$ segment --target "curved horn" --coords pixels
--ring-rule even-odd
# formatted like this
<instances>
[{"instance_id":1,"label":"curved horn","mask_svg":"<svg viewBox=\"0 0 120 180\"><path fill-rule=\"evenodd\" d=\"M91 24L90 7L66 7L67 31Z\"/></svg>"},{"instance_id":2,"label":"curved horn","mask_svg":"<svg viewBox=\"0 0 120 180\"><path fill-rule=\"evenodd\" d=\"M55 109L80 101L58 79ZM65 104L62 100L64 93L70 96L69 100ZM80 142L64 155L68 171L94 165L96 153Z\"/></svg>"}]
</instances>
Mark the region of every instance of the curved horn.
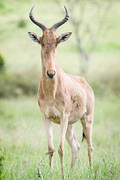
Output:
<instances>
[{"instance_id":1,"label":"curved horn","mask_svg":"<svg viewBox=\"0 0 120 180\"><path fill-rule=\"evenodd\" d=\"M52 26L51 28L55 30L63 24L69 20L69 16L67 8L64 6L66 15L65 15L64 19L57 23Z\"/></svg>"},{"instance_id":2,"label":"curved horn","mask_svg":"<svg viewBox=\"0 0 120 180\"><path fill-rule=\"evenodd\" d=\"M35 18L33 16L33 12L34 6L33 6L30 11L29 16L29 17L33 23L40 27L43 31L48 28L44 27L46 26L42 24L35 20Z\"/></svg>"}]
</instances>

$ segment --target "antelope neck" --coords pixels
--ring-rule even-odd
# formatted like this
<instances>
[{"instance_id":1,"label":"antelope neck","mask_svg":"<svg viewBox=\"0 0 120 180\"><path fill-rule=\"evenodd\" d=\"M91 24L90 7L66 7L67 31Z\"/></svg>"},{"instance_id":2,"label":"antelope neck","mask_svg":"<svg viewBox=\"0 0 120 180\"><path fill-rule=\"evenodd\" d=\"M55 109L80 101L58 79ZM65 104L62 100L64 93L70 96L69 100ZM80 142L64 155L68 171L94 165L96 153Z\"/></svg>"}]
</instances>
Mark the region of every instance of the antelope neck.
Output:
<instances>
[{"instance_id":1,"label":"antelope neck","mask_svg":"<svg viewBox=\"0 0 120 180\"><path fill-rule=\"evenodd\" d=\"M55 99L56 94L57 90L58 81L57 76L58 78L58 74L57 71L55 75L51 80L46 74L46 68L42 60L42 86L44 95L50 99L53 98L51 99ZM55 66L56 68L56 65Z\"/></svg>"}]
</instances>

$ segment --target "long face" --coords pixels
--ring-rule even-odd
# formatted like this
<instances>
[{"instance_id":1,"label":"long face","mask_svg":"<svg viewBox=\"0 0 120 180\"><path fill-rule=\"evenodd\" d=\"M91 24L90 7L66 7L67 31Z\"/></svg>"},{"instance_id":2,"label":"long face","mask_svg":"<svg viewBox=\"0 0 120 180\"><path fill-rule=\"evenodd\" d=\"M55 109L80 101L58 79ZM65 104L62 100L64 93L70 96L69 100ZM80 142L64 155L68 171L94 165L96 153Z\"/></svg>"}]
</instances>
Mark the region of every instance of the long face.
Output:
<instances>
[{"instance_id":1,"label":"long face","mask_svg":"<svg viewBox=\"0 0 120 180\"><path fill-rule=\"evenodd\" d=\"M38 36L34 33L29 32L29 35L31 39L35 42L36 42L41 45L41 51L42 63L46 77L50 78L51 79L55 77L56 73L56 65L55 67L56 61L56 48L59 43L62 42L66 41L70 36L73 33L69 32L65 33L57 37L55 33L55 28L53 27L57 25L56 24L50 28L49 29L47 28L43 25L37 22L33 18L33 16L29 16L31 17L33 22L41 28L41 25L43 26L42 27L43 33L41 37Z\"/></svg>"},{"instance_id":2,"label":"long face","mask_svg":"<svg viewBox=\"0 0 120 180\"><path fill-rule=\"evenodd\" d=\"M55 64L56 58L56 52L57 42L57 38L53 30L52 29L48 29L44 31L43 35L40 40L41 46L41 53L44 69L45 67L45 71L46 75L50 78L53 78L55 76L56 72Z\"/></svg>"}]
</instances>

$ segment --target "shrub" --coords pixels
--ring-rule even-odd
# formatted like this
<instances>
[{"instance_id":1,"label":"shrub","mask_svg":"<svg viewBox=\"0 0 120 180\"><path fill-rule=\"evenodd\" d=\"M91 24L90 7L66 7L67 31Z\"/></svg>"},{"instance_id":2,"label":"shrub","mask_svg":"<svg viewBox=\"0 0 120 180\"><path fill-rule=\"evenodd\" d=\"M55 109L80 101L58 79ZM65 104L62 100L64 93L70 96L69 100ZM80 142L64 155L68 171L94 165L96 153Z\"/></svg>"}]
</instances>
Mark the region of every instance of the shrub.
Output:
<instances>
[{"instance_id":1,"label":"shrub","mask_svg":"<svg viewBox=\"0 0 120 180\"><path fill-rule=\"evenodd\" d=\"M5 66L5 62L3 57L0 53L0 71L3 71Z\"/></svg>"},{"instance_id":2,"label":"shrub","mask_svg":"<svg viewBox=\"0 0 120 180\"><path fill-rule=\"evenodd\" d=\"M106 71L105 73L99 75L95 75L94 78L93 77L91 81L90 79L90 84L91 84L94 90L96 95L101 96L103 96L113 92L117 95L120 96L120 72L116 70L115 72L113 69L113 72L111 74Z\"/></svg>"},{"instance_id":3,"label":"shrub","mask_svg":"<svg viewBox=\"0 0 120 180\"><path fill-rule=\"evenodd\" d=\"M34 94L36 94L37 90L38 82L35 77L23 76L16 74L10 74L6 72L0 74L0 97L15 97L23 95L29 95L27 96Z\"/></svg>"},{"instance_id":4,"label":"shrub","mask_svg":"<svg viewBox=\"0 0 120 180\"><path fill-rule=\"evenodd\" d=\"M4 175L4 166L6 157L5 156L5 151L4 153L1 147L0 150L0 180Z\"/></svg>"},{"instance_id":5,"label":"shrub","mask_svg":"<svg viewBox=\"0 0 120 180\"><path fill-rule=\"evenodd\" d=\"M27 27L26 26L27 24L25 20L24 19L20 19L18 23L18 27L21 28Z\"/></svg>"}]
</instances>

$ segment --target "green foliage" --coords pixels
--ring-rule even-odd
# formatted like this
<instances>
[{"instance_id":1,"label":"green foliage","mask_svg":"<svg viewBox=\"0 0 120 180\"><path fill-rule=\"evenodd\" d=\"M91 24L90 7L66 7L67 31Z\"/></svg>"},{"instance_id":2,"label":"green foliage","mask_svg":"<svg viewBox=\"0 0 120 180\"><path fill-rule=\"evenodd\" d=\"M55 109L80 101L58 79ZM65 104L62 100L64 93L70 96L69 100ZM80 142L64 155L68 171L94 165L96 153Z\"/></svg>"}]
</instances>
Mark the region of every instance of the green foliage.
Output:
<instances>
[{"instance_id":1,"label":"green foliage","mask_svg":"<svg viewBox=\"0 0 120 180\"><path fill-rule=\"evenodd\" d=\"M5 61L2 55L0 53L0 72L4 70L5 66Z\"/></svg>"},{"instance_id":2,"label":"green foliage","mask_svg":"<svg viewBox=\"0 0 120 180\"><path fill-rule=\"evenodd\" d=\"M0 3L0 9L4 8L4 2L1 0Z\"/></svg>"},{"instance_id":3,"label":"green foliage","mask_svg":"<svg viewBox=\"0 0 120 180\"><path fill-rule=\"evenodd\" d=\"M0 0L0 14L2 14L2 16L4 12L4 16L6 13L12 10L12 7L10 2L8 1L9 2L2 0Z\"/></svg>"},{"instance_id":4,"label":"green foliage","mask_svg":"<svg viewBox=\"0 0 120 180\"><path fill-rule=\"evenodd\" d=\"M97 96L107 96L108 93L113 93L119 96L120 96L120 83L117 82L120 82L119 68L117 72L117 67L115 72L114 69L111 74L111 70L108 74L107 70L105 73L104 71L102 75L96 74L90 81L91 86L93 87L94 91Z\"/></svg>"},{"instance_id":5,"label":"green foliage","mask_svg":"<svg viewBox=\"0 0 120 180\"><path fill-rule=\"evenodd\" d=\"M34 80L30 79L32 78L28 76L27 77L23 77L19 75L15 74L4 73L0 74L0 97L13 97L13 96L15 97L23 95L27 95L28 96L32 94L36 94L37 92L37 85L38 83Z\"/></svg>"},{"instance_id":6,"label":"green foliage","mask_svg":"<svg viewBox=\"0 0 120 180\"><path fill-rule=\"evenodd\" d=\"M5 154L0 146L0 180L3 176L4 178L4 171L5 159L6 159Z\"/></svg>"},{"instance_id":7,"label":"green foliage","mask_svg":"<svg viewBox=\"0 0 120 180\"><path fill-rule=\"evenodd\" d=\"M18 23L18 27L21 28L25 28L27 24L25 20L24 19L20 19Z\"/></svg>"}]
</instances>

